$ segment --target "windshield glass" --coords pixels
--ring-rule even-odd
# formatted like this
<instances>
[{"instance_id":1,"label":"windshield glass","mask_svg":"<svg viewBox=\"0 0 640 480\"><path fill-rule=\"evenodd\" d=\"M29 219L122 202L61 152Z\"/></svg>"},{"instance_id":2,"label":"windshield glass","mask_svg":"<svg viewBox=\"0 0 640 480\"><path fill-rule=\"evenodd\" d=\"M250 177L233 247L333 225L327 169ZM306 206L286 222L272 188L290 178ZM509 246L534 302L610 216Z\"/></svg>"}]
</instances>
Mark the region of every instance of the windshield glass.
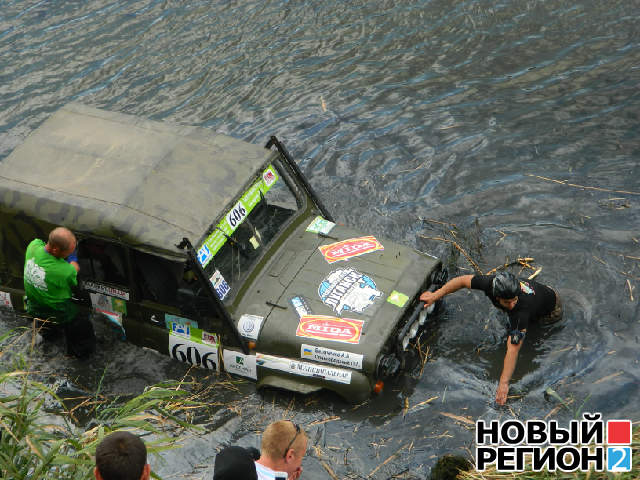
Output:
<instances>
[{"instance_id":1,"label":"windshield glass","mask_svg":"<svg viewBox=\"0 0 640 480\"><path fill-rule=\"evenodd\" d=\"M282 168L274 161L257 178L217 225L198 251L198 258L220 299L226 302L233 296L234 289L238 288L246 275L266 250L271 242L283 229L288 220L299 210L300 203L285 180Z\"/></svg>"}]
</instances>

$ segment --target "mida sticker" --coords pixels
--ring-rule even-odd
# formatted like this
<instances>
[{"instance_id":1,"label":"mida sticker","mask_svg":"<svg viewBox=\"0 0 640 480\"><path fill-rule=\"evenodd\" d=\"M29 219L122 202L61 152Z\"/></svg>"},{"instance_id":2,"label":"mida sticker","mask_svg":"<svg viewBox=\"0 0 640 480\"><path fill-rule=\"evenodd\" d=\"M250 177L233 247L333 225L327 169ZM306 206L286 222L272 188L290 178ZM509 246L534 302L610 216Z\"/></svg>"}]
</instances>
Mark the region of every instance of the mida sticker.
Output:
<instances>
[{"instance_id":1,"label":"mida sticker","mask_svg":"<svg viewBox=\"0 0 640 480\"><path fill-rule=\"evenodd\" d=\"M340 351L331 349L324 347L302 344L301 347L301 358L327 363L329 363L343 367L361 370L363 361L363 355L345 351Z\"/></svg>"},{"instance_id":2,"label":"mida sticker","mask_svg":"<svg viewBox=\"0 0 640 480\"><path fill-rule=\"evenodd\" d=\"M213 285L214 289L220 300L224 300L224 299L230 291L230 287L227 283L222 275L219 271L220 270L216 270L210 278L210 281Z\"/></svg>"},{"instance_id":3,"label":"mida sticker","mask_svg":"<svg viewBox=\"0 0 640 480\"><path fill-rule=\"evenodd\" d=\"M0 307L11 308L13 308L10 295L8 292L0 291Z\"/></svg>"},{"instance_id":4,"label":"mida sticker","mask_svg":"<svg viewBox=\"0 0 640 480\"><path fill-rule=\"evenodd\" d=\"M342 311L361 313L374 302L374 300L382 295L381 291L377 290L375 282L368 276L363 274L352 268L333 270L320 284L318 290L318 294L323 302L339 315L342 315Z\"/></svg>"},{"instance_id":5,"label":"mida sticker","mask_svg":"<svg viewBox=\"0 0 640 480\"><path fill-rule=\"evenodd\" d=\"M328 234L336 224L327 220L318 215L309 225L306 230L307 232L314 233Z\"/></svg>"},{"instance_id":6,"label":"mida sticker","mask_svg":"<svg viewBox=\"0 0 640 480\"><path fill-rule=\"evenodd\" d=\"M296 333L296 336L325 340L331 340L339 342L357 344L360 342L364 322L360 320L319 315L305 315L300 318Z\"/></svg>"},{"instance_id":7,"label":"mida sticker","mask_svg":"<svg viewBox=\"0 0 640 480\"><path fill-rule=\"evenodd\" d=\"M409 298L408 296L395 290L391 292L391 293L387 299L387 303L388 302L399 307L404 307L404 306Z\"/></svg>"},{"instance_id":8,"label":"mida sticker","mask_svg":"<svg viewBox=\"0 0 640 480\"><path fill-rule=\"evenodd\" d=\"M231 350L223 350L223 357L225 369L227 372L250 378L257 380L256 355L245 355L242 353Z\"/></svg>"},{"instance_id":9,"label":"mida sticker","mask_svg":"<svg viewBox=\"0 0 640 480\"><path fill-rule=\"evenodd\" d=\"M319 378L330 381L347 384L351 384L351 371L337 368L289 359L287 358L257 353L255 358L258 366L265 368L281 371L295 375Z\"/></svg>"},{"instance_id":10,"label":"mida sticker","mask_svg":"<svg viewBox=\"0 0 640 480\"><path fill-rule=\"evenodd\" d=\"M343 260L347 260L350 258L379 250L385 249L380 242L373 236L366 236L346 240L318 247L318 248L328 263L332 263Z\"/></svg>"},{"instance_id":11,"label":"mida sticker","mask_svg":"<svg viewBox=\"0 0 640 480\"><path fill-rule=\"evenodd\" d=\"M261 327L264 317L256 315L243 314L240 318L238 324L238 330L241 335L245 337L250 339L257 340Z\"/></svg>"}]
</instances>

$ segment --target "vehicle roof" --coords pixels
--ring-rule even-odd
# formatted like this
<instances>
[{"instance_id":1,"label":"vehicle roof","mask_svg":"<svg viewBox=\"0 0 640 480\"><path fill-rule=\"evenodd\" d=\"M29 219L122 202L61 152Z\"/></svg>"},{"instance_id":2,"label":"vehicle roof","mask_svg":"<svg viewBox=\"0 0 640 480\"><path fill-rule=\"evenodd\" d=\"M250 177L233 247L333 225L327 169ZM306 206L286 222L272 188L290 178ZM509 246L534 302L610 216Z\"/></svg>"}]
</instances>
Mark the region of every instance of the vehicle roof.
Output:
<instances>
[{"instance_id":1,"label":"vehicle roof","mask_svg":"<svg viewBox=\"0 0 640 480\"><path fill-rule=\"evenodd\" d=\"M195 245L215 220L225 213L228 205L245 187L253 175L267 161L272 151L201 127L168 124L73 103L61 108L38 128L0 164L0 196L2 206L56 225L64 225L75 231L113 238L163 256L184 258L184 254L174 246L187 236Z\"/></svg>"}]
</instances>

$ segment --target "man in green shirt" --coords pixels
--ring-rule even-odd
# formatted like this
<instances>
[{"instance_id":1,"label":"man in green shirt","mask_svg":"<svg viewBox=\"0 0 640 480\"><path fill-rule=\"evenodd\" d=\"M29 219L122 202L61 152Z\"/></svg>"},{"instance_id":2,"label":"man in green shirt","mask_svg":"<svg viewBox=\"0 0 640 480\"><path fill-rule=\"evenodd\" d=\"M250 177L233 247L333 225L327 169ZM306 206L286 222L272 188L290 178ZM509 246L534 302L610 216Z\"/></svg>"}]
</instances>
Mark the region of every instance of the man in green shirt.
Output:
<instances>
[{"instance_id":1,"label":"man in green shirt","mask_svg":"<svg viewBox=\"0 0 640 480\"><path fill-rule=\"evenodd\" d=\"M85 356L93 351L95 340L92 324L88 318L79 318L77 306L72 302L72 288L77 287L77 274L79 267L76 251L77 241L74 234L66 227L57 227L51 231L46 244L41 239L35 239L28 245L25 256L24 285L27 298L27 312L35 317L50 320L56 327L60 327L64 330L67 343L67 352L78 356Z\"/></svg>"}]
</instances>

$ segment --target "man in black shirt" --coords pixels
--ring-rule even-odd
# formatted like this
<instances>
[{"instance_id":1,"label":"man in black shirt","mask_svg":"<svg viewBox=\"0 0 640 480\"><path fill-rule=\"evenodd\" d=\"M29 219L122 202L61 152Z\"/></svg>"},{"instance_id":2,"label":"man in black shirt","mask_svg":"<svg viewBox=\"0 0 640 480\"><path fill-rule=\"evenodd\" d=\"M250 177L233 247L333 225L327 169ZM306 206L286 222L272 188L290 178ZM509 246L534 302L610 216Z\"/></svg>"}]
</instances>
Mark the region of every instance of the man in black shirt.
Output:
<instances>
[{"instance_id":1,"label":"man in black shirt","mask_svg":"<svg viewBox=\"0 0 640 480\"><path fill-rule=\"evenodd\" d=\"M424 292L420 298L427 307L446 295L457 291L462 288L482 290L497 308L506 312L509 318L510 328L503 368L496 394L496 402L502 406L506 401L509 387L509 382L514 372L520 348L530 322L537 321L545 323L552 323L562 318L562 307L560 299L554 290L549 287L533 281L520 281L512 274L505 272L501 272L495 275L465 275L454 278L434 292Z\"/></svg>"}]
</instances>

